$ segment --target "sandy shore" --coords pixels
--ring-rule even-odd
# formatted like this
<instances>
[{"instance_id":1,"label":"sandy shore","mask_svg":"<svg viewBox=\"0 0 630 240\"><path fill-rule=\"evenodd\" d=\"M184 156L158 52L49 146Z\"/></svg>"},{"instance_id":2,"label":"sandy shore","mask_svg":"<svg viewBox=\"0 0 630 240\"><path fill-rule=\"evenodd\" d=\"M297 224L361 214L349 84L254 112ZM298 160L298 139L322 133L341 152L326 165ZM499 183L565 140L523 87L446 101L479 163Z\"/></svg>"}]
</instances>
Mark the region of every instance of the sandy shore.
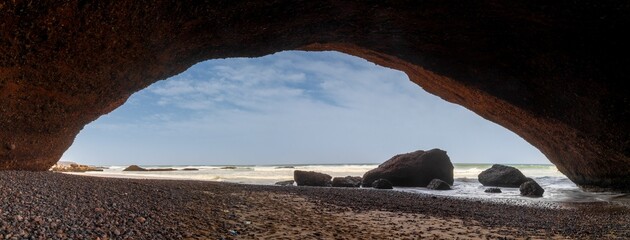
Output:
<instances>
[{"instance_id":1,"label":"sandy shore","mask_svg":"<svg viewBox=\"0 0 630 240\"><path fill-rule=\"evenodd\" d=\"M263 186L209 182L174 180L150 180L92 177L48 172L7 172L0 172L0 239L261 239L528 239L630 239L630 207L608 203L597 203L525 207L512 204L494 203L431 196L384 190Z\"/></svg>"}]
</instances>

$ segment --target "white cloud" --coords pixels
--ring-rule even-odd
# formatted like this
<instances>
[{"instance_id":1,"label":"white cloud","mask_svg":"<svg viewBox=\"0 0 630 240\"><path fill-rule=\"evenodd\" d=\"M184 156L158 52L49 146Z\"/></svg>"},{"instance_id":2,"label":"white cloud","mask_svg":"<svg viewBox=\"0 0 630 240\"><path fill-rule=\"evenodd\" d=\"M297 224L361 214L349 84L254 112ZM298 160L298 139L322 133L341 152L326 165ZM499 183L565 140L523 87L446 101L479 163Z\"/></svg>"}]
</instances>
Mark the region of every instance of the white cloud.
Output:
<instances>
[{"instance_id":1,"label":"white cloud","mask_svg":"<svg viewBox=\"0 0 630 240\"><path fill-rule=\"evenodd\" d=\"M198 91L193 85L193 81L183 79L178 81L165 81L162 86L151 88L151 91L159 95L168 96L176 96L185 94L189 94Z\"/></svg>"},{"instance_id":2,"label":"white cloud","mask_svg":"<svg viewBox=\"0 0 630 240\"><path fill-rule=\"evenodd\" d=\"M304 96L305 89L290 85L302 83L307 79L304 72L297 72L287 69L279 69L273 65L261 64L246 64L234 66L223 65L194 67L193 73L183 74L161 84L157 84L149 88L150 92L158 96L157 104L164 106L172 106L186 109L203 110L215 110L222 107L258 110L276 102L289 101L295 98Z\"/></svg>"}]
</instances>

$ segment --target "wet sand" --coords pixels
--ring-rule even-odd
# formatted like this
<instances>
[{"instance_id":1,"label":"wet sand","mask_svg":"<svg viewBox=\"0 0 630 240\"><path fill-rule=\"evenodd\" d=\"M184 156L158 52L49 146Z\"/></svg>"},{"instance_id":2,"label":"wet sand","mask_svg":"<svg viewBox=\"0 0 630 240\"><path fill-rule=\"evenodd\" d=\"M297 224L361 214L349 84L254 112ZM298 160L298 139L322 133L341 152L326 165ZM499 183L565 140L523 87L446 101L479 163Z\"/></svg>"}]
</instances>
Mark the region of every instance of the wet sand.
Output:
<instances>
[{"instance_id":1,"label":"wet sand","mask_svg":"<svg viewBox=\"0 0 630 240\"><path fill-rule=\"evenodd\" d=\"M507 203L457 199L385 190L265 186L182 180L152 180L92 177L48 172L20 172L6 171L0 173L0 239L262 239L561 239L630 239L630 207L611 203L519 205L517 200Z\"/></svg>"}]
</instances>

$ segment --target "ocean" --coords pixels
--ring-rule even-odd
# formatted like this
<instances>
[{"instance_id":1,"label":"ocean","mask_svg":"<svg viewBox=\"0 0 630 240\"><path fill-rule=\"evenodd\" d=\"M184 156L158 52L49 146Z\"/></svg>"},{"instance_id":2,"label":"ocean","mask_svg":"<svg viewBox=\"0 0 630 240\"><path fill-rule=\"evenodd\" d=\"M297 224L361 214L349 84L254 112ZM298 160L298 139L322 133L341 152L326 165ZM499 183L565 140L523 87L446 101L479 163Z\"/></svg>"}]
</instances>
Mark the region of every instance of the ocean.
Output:
<instances>
[{"instance_id":1,"label":"ocean","mask_svg":"<svg viewBox=\"0 0 630 240\"><path fill-rule=\"evenodd\" d=\"M495 201L514 199L532 202L551 202L570 203L593 202L619 202L625 204L630 203L630 197L625 194L603 192L597 193L583 191L556 169L555 165L537 164L505 164L519 169L525 176L530 177L539 183L545 190L543 197L539 198L530 198L520 196L519 188L501 188L502 193L484 193L485 187L478 182L477 177L480 172L491 167L493 164L468 164L454 163L454 179L453 190L440 191L417 187L395 187L395 190L400 191L465 198L480 199ZM171 168L178 169L178 171L131 172L121 171L128 166L109 166L102 172L89 172L83 174L95 176L112 177L137 178L215 181L249 184L274 185L275 182L293 179L293 170L315 171L328 174L333 177L356 176L361 176L366 172L379 166L375 164L292 165L287 165L205 166L160 165L156 166L140 166L146 168ZM195 168L199 171L183 171L184 168Z\"/></svg>"}]
</instances>

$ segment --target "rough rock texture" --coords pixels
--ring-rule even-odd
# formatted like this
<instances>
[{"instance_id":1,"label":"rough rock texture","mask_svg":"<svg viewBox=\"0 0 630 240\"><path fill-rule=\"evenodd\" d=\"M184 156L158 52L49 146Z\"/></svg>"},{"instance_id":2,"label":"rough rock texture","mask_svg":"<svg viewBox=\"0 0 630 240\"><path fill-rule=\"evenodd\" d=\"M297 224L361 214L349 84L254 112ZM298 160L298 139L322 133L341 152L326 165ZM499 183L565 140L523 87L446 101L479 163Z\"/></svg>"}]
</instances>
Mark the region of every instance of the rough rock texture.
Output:
<instances>
[{"instance_id":1,"label":"rough rock texture","mask_svg":"<svg viewBox=\"0 0 630 240\"><path fill-rule=\"evenodd\" d=\"M332 180L332 187L360 187L362 182L362 177L356 176L348 176L344 177L334 177Z\"/></svg>"},{"instance_id":2,"label":"rough rock texture","mask_svg":"<svg viewBox=\"0 0 630 240\"><path fill-rule=\"evenodd\" d=\"M327 186L331 186L331 176L327 174L311 171L307 171L295 170L294 173L294 179L297 186L320 186L324 187Z\"/></svg>"},{"instance_id":3,"label":"rough rock texture","mask_svg":"<svg viewBox=\"0 0 630 240\"><path fill-rule=\"evenodd\" d=\"M294 180L288 180L284 181L280 181L275 183L275 185L284 186L293 186L295 182Z\"/></svg>"},{"instance_id":4,"label":"rough rock texture","mask_svg":"<svg viewBox=\"0 0 630 240\"><path fill-rule=\"evenodd\" d=\"M122 170L124 171L148 171L148 170L139 166L135 165L131 165L126 168Z\"/></svg>"},{"instance_id":5,"label":"rough rock texture","mask_svg":"<svg viewBox=\"0 0 630 240\"><path fill-rule=\"evenodd\" d=\"M484 190L484 192L489 193L502 193L502 190L499 188L488 188Z\"/></svg>"},{"instance_id":6,"label":"rough rock texture","mask_svg":"<svg viewBox=\"0 0 630 240\"><path fill-rule=\"evenodd\" d=\"M542 197L544 193L544 189L535 181L534 180L530 180L520 185L519 189L522 196L535 197Z\"/></svg>"},{"instance_id":7,"label":"rough rock texture","mask_svg":"<svg viewBox=\"0 0 630 240\"><path fill-rule=\"evenodd\" d=\"M143 168L139 166L135 165L131 165L126 168L122 170L125 171L175 171L178 169L168 168L155 168L149 169Z\"/></svg>"},{"instance_id":8,"label":"rough rock texture","mask_svg":"<svg viewBox=\"0 0 630 240\"><path fill-rule=\"evenodd\" d=\"M72 162L64 162L60 161L53 165L50 170L56 172L77 172L98 171L102 171L106 168L93 166L79 164Z\"/></svg>"},{"instance_id":9,"label":"rough rock texture","mask_svg":"<svg viewBox=\"0 0 630 240\"><path fill-rule=\"evenodd\" d=\"M427 186L428 189L437 190L451 190L451 188L449 184L445 182L440 179L433 179Z\"/></svg>"},{"instance_id":10,"label":"rough rock texture","mask_svg":"<svg viewBox=\"0 0 630 240\"><path fill-rule=\"evenodd\" d=\"M523 183L529 180L528 178L523 175L521 171L513 167L498 164L494 164L492 167L481 172L478 176L478 180L482 185L487 186L507 187L511 187L515 188L520 186Z\"/></svg>"},{"instance_id":11,"label":"rough rock texture","mask_svg":"<svg viewBox=\"0 0 630 240\"><path fill-rule=\"evenodd\" d=\"M373 188L380 189L393 189L393 186L391 182L386 179L378 179L374 181L373 182L371 185Z\"/></svg>"},{"instance_id":12,"label":"rough rock texture","mask_svg":"<svg viewBox=\"0 0 630 240\"><path fill-rule=\"evenodd\" d=\"M419 150L414 152L397 155L381 164L376 168L365 173L363 177L363 187L369 187L373 181L383 178L389 180L395 186L418 187L426 187L430 181L437 178L453 185L453 166L448 156L445 151L438 149L433 149L428 151Z\"/></svg>"},{"instance_id":13,"label":"rough rock texture","mask_svg":"<svg viewBox=\"0 0 630 240\"><path fill-rule=\"evenodd\" d=\"M624 85L630 70L630 38L626 33L630 26L630 5L625 1L555 1L551 2L482 0L478 1L288 1L214 1L210 3L170 1L43 1L37 2L17 0L0 2L0 165L0 169L47 170L57 161L85 125L123 104L130 95L154 82L174 75L203 60L230 57L256 57L284 50L336 50L364 58L377 64L401 70L425 90L451 102L462 105L487 119L510 129L539 149L568 177L581 186L630 191L630 98Z\"/></svg>"}]
</instances>

